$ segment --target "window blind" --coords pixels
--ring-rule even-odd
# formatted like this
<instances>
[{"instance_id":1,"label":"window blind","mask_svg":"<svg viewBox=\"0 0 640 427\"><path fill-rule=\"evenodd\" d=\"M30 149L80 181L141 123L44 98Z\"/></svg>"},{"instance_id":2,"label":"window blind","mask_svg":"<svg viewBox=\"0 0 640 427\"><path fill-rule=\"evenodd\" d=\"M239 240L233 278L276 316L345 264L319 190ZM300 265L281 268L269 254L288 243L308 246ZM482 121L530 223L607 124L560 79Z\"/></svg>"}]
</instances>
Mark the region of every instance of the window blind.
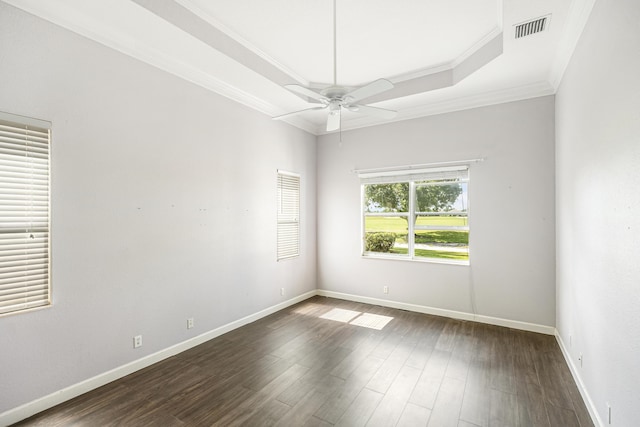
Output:
<instances>
[{"instance_id":1,"label":"window blind","mask_svg":"<svg viewBox=\"0 0 640 427\"><path fill-rule=\"evenodd\" d=\"M362 184L377 184L416 181L429 181L452 180L464 181L468 180L468 165L462 165L460 166L434 167L435 168L413 169L387 170L379 172L369 172L359 173L358 175Z\"/></svg>"},{"instance_id":2,"label":"window blind","mask_svg":"<svg viewBox=\"0 0 640 427\"><path fill-rule=\"evenodd\" d=\"M50 304L49 261L49 161L50 127L48 123L1 113L0 118L0 314L8 313Z\"/></svg>"},{"instance_id":3,"label":"window blind","mask_svg":"<svg viewBox=\"0 0 640 427\"><path fill-rule=\"evenodd\" d=\"M294 257L299 255L300 238L299 238L300 190L300 176L291 172L278 171L277 185L278 203L277 226L277 260Z\"/></svg>"}]
</instances>

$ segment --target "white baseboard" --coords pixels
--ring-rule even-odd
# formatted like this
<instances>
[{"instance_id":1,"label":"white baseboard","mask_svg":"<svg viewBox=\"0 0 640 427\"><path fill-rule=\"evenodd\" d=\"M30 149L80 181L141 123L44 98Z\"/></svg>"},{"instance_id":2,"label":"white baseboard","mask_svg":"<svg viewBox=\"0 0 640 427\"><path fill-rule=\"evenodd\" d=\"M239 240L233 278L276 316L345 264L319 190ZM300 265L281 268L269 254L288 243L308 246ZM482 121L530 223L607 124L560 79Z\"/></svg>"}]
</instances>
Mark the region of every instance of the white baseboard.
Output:
<instances>
[{"instance_id":1,"label":"white baseboard","mask_svg":"<svg viewBox=\"0 0 640 427\"><path fill-rule=\"evenodd\" d=\"M560 348L587 408L593 422L596 427L604 427L605 425L600 418L597 411L567 350L558 332L555 327L512 320L457 311L443 309L389 300L380 299L336 292L318 289L317 295L339 299L370 304L440 316L448 317L462 320L473 321L527 331L540 333L555 336L559 344Z\"/></svg>"},{"instance_id":2,"label":"white baseboard","mask_svg":"<svg viewBox=\"0 0 640 427\"><path fill-rule=\"evenodd\" d=\"M6 426L17 422L85 393L177 354L252 322L260 319L316 295L406 310L416 312L453 318L462 320L473 321L516 329L558 336L554 327L475 314L394 301L354 295L318 289L303 294L207 332L162 350L60 390L0 414L0 426ZM584 388L572 369L572 373L579 384L580 392L585 396ZM589 408L593 416L592 403ZM569 359L565 354L568 363L572 366Z\"/></svg>"},{"instance_id":3,"label":"white baseboard","mask_svg":"<svg viewBox=\"0 0 640 427\"><path fill-rule=\"evenodd\" d=\"M177 344L93 377L7 411L0 414L0 426L6 426L18 422L59 404L151 365L196 346L221 335L274 313L285 308L312 297L318 293L313 290L245 317L222 326Z\"/></svg>"},{"instance_id":4,"label":"white baseboard","mask_svg":"<svg viewBox=\"0 0 640 427\"><path fill-rule=\"evenodd\" d=\"M564 358L568 365L575 382L588 410L595 427L604 427L605 423L600 418L593 402L585 386L574 362L558 331L556 330L555 336L564 357Z\"/></svg>"},{"instance_id":5,"label":"white baseboard","mask_svg":"<svg viewBox=\"0 0 640 427\"><path fill-rule=\"evenodd\" d=\"M549 335L555 335L556 332L555 327L524 322L470 313L425 306L395 301L342 293L319 289L317 295L363 303L382 306L433 315L448 317L461 320L474 321L482 323L506 327Z\"/></svg>"}]
</instances>

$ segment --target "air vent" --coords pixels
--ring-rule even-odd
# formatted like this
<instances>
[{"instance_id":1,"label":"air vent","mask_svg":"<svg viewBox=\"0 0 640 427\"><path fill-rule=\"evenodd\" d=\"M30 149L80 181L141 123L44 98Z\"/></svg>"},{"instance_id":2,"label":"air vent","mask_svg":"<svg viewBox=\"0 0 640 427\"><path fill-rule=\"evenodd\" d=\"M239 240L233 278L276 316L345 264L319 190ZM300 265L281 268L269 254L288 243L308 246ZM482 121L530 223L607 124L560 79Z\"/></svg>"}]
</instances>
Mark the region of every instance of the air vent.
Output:
<instances>
[{"instance_id":1,"label":"air vent","mask_svg":"<svg viewBox=\"0 0 640 427\"><path fill-rule=\"evenodd\" d=\"M542 17L515 25L515 37L516 39L520 38L544 31L547 27L550 19L550 14Z\"/></svg>"}]
</instances>

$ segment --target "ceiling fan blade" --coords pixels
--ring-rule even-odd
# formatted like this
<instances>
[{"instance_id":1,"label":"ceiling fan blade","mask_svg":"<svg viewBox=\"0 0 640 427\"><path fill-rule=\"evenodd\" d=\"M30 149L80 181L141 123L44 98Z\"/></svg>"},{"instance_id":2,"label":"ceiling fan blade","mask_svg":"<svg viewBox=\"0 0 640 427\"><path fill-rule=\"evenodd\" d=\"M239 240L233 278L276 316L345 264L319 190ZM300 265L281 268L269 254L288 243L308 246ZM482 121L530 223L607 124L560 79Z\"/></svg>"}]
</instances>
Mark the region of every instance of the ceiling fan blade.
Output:
<instances>
[{"instance_id":1,"label":"ceiling fan blade","mask_svg":"<svg viewBox=\"0 0 640 427\"><path fill-rule=\"evenodd\" d=\"M347 94L347 98L350 103L356 102L391 89L394 87L393 83L385 79L378 79Z\"/></svg>"},{"instance_id":2,"label":"ceiling fan blade","mask_svg":"<svg viewBox=\"0 0 640 427\"><path fill-rule=\"evenodd\" d=\"M291 84L283 86L288 90L298 95L304 97L302 98L309 102L326 103L328 101L326 97L315 91L309 88L304 87L300 85L294 84ZM314 100L310 102L309 99Z\"/></svg>"},{"instance_id":3,"label":"ceiling fan blade","mask_svg":"<svg viewBox=\"0 0 640 427\"><path fill-rule=\"evenodd\" d=\"M352 111L384 119L392 119L396 117L398 111L391 110L375 107L364 105L357 105L351 104L345 107L350 111Z\"/></svg>"},{"instance_id":4,"label":"ceiling fan blade","mask_svg":"<svg viewBox=\"0 0 640 427\"><path fill-rule=\"evenodd\" d=\"M308 111L321 110L327 108L326 106L321 106L323 107L314 107L297 111L283 114L278 116L272 117L273 120L277 120L285 118L291 116L303 113Z\"/></svg>"},{"instance_id":5,"label":"ceiling fan blade","mask_svg":"<svg viewBox=\"0 0 640 427\"><path fill-rule=\"evenodd\" d=\"M327 125L326 130L329 132L337 130L340 128L340 109L334 111L329 113L327 121Z\"/></svg>"}]
</instances>

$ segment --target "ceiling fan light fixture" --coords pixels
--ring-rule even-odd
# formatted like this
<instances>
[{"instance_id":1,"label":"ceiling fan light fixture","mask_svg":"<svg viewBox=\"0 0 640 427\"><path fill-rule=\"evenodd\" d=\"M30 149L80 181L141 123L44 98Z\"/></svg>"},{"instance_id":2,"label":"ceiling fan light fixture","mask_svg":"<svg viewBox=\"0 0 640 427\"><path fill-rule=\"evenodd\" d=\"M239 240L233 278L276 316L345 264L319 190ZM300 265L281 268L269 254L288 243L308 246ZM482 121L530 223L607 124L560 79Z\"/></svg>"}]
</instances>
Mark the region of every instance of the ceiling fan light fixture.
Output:
<instances>
[{"instance_id":1,"label":"ceiling fan light fixture","mask_svg":"<svg viewBox=\"0 0 640 427\"><path fill-rule=\"evenodd\" d=\"M309 103L322 104L322 107L309 108L275 117L277 119L312 110L323 109L328 109L327 131L339 130L341 126L340 115L343 108L349 111L365 114L384 119L389 119L395 117L396 111L355 104L359 101L389 90L395 86L387 79L379 79L360 87L353 88L342 86L337 83L337 25L336 0L333 1L333 84L321 90L313 89L295 84L283 86Z\"/></svg>"}]
</instances>

